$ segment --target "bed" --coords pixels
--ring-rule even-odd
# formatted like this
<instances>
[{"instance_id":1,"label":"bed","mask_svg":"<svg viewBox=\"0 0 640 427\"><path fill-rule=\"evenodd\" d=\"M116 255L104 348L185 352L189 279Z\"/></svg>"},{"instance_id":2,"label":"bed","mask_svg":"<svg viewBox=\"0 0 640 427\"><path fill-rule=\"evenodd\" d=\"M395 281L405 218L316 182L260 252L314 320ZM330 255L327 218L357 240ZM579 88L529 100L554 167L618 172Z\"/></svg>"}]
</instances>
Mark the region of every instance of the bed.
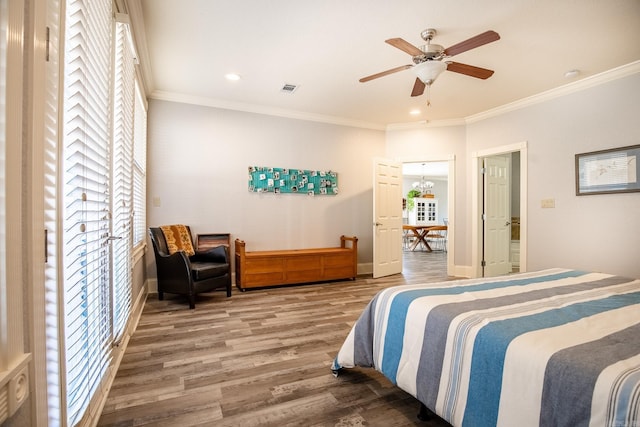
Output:
<instances>
[{"instance_id":1,"label":"bed","mask_svg":"<svg viewBox=\"0 0 640 427\"><path fill-rule=\"evenodd\" d=\"M591 426L640 427L640 281L608 274L562 269L549 270L498 277L392 287L379 292L369 303L349 333L332 364L334 375L347 367L374 367L394 384L417 398L424 406L455 426Z\"/></svg>"}]
</instances>

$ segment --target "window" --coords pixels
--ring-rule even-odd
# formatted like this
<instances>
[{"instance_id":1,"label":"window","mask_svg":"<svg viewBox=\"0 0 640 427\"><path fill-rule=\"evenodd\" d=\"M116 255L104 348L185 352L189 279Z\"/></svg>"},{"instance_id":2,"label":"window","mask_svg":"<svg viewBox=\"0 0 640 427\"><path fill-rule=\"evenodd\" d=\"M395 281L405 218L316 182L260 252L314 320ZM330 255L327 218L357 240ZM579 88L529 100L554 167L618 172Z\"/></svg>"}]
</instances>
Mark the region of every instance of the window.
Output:
<instances>
[{"instance_id":1,"label":"window","mask_svg":"<svg viewBox=\"0 0 640 427\"><path fill-rule=\"evenodd\" d=\"M132 285L133 205L133 166L135 87L134 54L125 15L116 14L115 23L111 0L66 0L63 64L63 101L60 169L62 178L57 190L63 201L59 204L62 227L58 233L62 247L58 263L62 278L58 286L62 299L63 324L60 351L63 364L60 370L62 381L61 407L63 424L74 425L91 417L93 405L101 398L101 385L107 380L114 346L121 337L130 318Z\"/></svg>"},{"instance_id":2,"label":"window","mask_svg":"<svg viewBox=\"0 0 640 427\"><path fill-rule=\"evenodd\" d=\"M111 328L106 326L111 324L110 259L110 186L111 134L110 121L112 13L110 0L89 1L69 0L66 5L63 84L62 183L62 261L63 335L65 368L63 385L67 423L72 426L80 420L104 377L110 362Z\"/></svg>"},{"instance_id":3,"label":"window","mask_svg":"<svg viewBox=\"0 0 640 427\"><path fill-rule=\"evenodd\" d=\"M46 358L46 386L47 415L49 425L71 426L96 424L109 382L116 372L110 367L123 349L118 345L130 325L133 284L132 274L134 183L134 148L136 112L135 55L126 15L114 14L115 2L107 0L47 0L47 35L51 39L45 73L44 102L44 218L47 231L48 257L45 267L44 323L46 342L41 361Z\"/></svg>"},{"instance_id":4,"label":"window","mask_svg":"<svg viewBox=\"0 0 640 427\"><path fill-rule=\"evenodd\" d=\"M147 117L146 104L140 86L136 83L135 109L134 107L134 154L133 177L133 208L134 212L133 221L133 244L135 248L145 243L146 229L146 157L147 135L146 131L147 125Z\"/></svg>"},{"instance_id":5,"label":"window","mask_svg":"<svg viewBox=\"0 0 640 427\"><path fill-rule=\"evenodd\" d=\"M114 62L113 129L113 188L111 200L112 222L111 242L113 251L112 265L113 279L113 315L114 337L119 340L129 317L131 305L132 227L132 202L134 111L134 55L129 42L128 25L119 21L124 19L119 13L116 17L114 47L115 56Z\"/></svg>"}]
</instances>

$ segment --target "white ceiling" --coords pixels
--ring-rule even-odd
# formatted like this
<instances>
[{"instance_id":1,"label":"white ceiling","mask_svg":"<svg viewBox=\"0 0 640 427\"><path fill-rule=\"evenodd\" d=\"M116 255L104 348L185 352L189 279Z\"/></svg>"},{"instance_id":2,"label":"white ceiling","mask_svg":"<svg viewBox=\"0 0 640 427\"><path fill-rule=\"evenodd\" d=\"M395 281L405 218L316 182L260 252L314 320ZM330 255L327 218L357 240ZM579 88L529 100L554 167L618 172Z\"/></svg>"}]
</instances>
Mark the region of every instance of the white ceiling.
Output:
<instances>
[{"instance_id":1,"label":"white ceiling","mask_svg":"<svg viewBox=\"0 0 640 427\"><path fill-rule=\"evenodd\" d=\"M128 0L129 8L143 11L144 33L137 27L135 37L151 97L306 119L384 128L389 124L462 119L640 60L640 0L404 0L400 1L372 0ZM431 107L426 106L427 95L411 98L410 94L415 78L410 69L364 83L358 82L359 78L412 62L408 54L385 43L386 39L400 37L417 46L424 44L419 35L425 28L435 28L438 32L433 42L448 47L488 30L500 33L500 40L454 56L454 61L494 70L495 74L485 81L445 70L431 87ZM280 93L284 83L300 85L294 94ZM238 82L228 82L223 76L231 71L242 76ZM573 68L581 71L577 77L568 80L563 74ZM415 109L421 110L418 116L408 114Z\"/></svg>"}]
</instances>

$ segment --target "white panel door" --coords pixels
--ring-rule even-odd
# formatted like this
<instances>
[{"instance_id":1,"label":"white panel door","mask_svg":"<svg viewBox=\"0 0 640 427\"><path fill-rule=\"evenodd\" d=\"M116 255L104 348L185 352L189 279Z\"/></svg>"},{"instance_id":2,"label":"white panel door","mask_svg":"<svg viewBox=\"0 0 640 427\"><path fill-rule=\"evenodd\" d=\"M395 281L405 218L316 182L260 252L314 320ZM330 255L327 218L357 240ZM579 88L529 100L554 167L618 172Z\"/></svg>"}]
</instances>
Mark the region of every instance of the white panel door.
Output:
<instances>
[{"instance_id":1,"label":"white panel door","mask_svg":"<svg viewBox=\"0 0 640 427\"><path fill-rule=\"evenodd\" d=\"M373 234L373 278L386 276L402 272L402 165L387 159L374 159L373 206L374 229Z\"/></svg>"},{"instance_id":2,"label":"white panel door","mask_svg":"<svg viewBox=\"0 0 640 427\"><path fill-rule=\"evenodd\" d=\"M484 228L484 259L485 263L484 276L489 277L501 275L511 272L510 253L511 228L510 201L510 155L488 157L484 159L484 211L485 215Z\"/></svg>"}]
</instances>

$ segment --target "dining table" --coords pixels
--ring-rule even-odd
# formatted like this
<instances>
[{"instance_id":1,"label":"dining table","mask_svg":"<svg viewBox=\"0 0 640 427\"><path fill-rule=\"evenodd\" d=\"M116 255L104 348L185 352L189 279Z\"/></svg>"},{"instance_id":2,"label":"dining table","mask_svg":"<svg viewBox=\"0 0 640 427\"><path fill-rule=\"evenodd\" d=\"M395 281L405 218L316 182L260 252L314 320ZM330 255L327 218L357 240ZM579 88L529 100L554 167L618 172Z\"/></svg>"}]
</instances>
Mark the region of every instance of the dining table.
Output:
<instances>
[{"instance_id":1,"label":"dining table","mask_svg":"<svg viewBox=\"0 0 640 427\"><path fill-rule=\"evenodd\" d=\"M435 227L439 227L436 225L419 225L403 224L403 232L407 235L404 237L415 237L412 242L408 249L414 251L417 246L422 243L425 247L428 252L432 252L432 249L429 244L426 238L429 231Z\"/></svg>"}]
</instances>

